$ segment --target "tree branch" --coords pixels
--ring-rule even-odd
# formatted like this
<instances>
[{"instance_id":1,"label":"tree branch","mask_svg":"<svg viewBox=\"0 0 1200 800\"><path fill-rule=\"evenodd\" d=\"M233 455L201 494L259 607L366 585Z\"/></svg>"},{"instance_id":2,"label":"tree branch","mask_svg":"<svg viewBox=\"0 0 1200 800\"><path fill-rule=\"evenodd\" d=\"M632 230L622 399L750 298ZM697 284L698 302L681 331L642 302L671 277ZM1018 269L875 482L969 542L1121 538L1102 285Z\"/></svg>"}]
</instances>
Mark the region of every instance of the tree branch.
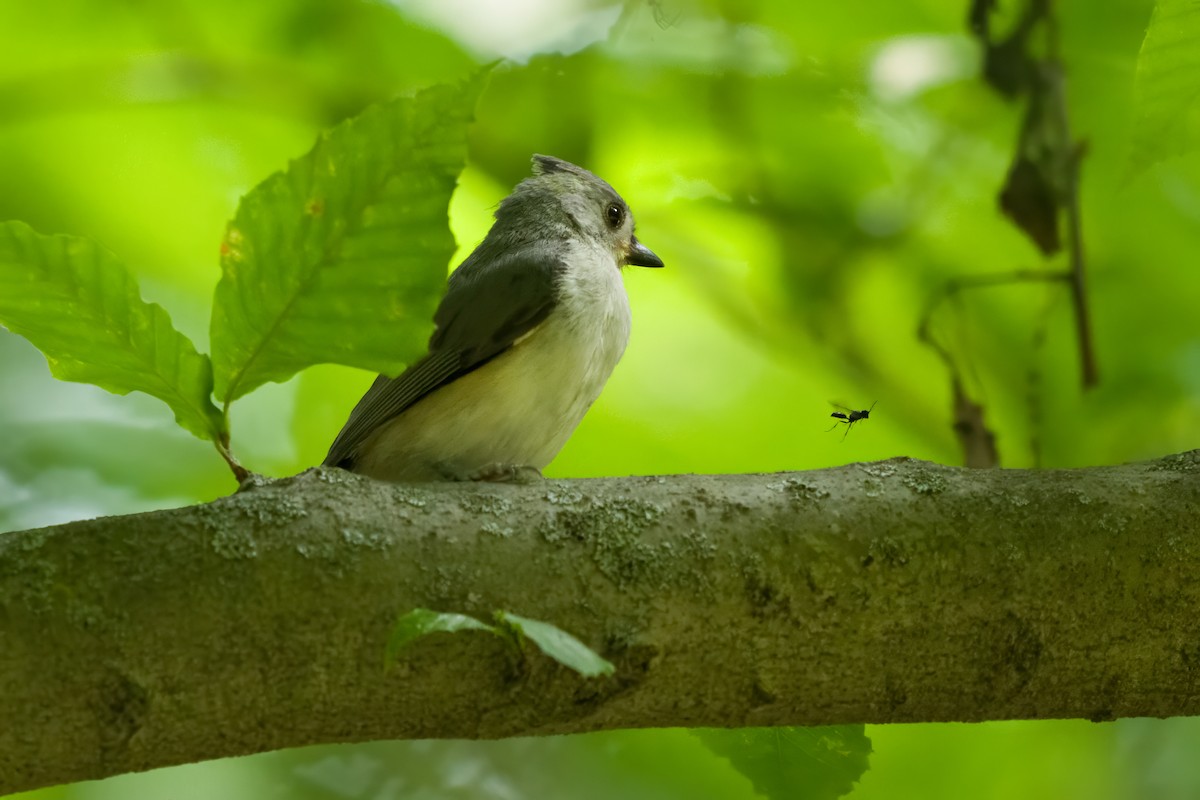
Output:
<instances>
[{"instance_id":1,"label":"tree branch","mask_svg":"<svg viewBox=\"0 0 1200 800\"><path fill-rule=\"evenodd\" d=\"M551 481L532 486L393 486L323 469L191 508L82 522L0 536L0 792L12 791L186 762L322 742L441 737L483 738L649 726L730 726L1065 717L1162 716L1200 711L1200 450L1150 463L1070 471L966 470L903 459L806 473ZM435 635L416 642L388 672L382 658L391 622L415 606L485 616L498 608L545 620L572 632L618 665L614 678L586 680L538 654L521 663L500 638L484 634Z\"/></svg>"}]
</instances>

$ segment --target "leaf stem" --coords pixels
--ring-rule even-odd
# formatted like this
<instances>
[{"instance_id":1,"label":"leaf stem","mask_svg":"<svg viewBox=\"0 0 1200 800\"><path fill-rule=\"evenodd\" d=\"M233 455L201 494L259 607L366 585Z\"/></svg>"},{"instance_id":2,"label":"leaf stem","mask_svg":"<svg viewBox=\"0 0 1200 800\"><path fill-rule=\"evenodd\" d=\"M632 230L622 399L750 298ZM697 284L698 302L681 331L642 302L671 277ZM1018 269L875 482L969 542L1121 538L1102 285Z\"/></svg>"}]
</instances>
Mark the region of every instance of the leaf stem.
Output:
<instances>
[{"instance_id":1,"label":"leaf stem","mask_svg":"<svg viewBox=\"0 0 1200 800\"><path fill-rule=\"evenodd\" d=\"M227 433L225 433L213 440L216 448L231 470L239 485L243 484L252 474L249 470L244 467L233 454L229 446L229 437Z\"/></svg>"}]
</instances>

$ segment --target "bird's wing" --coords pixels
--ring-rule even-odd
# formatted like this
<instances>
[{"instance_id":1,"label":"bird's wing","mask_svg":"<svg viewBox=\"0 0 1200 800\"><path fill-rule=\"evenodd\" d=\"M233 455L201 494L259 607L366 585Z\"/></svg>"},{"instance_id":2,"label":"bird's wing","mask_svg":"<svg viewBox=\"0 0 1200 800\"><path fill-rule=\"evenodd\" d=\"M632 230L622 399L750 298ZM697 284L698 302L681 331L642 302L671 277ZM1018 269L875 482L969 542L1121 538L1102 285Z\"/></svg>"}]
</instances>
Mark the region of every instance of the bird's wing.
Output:
<instances>
[{"instance_id":1,"label":"bird's wing","mask_svg":"<svg viewBox=\"0 0 1200 800\"><path fill-rule=\"evenodd\" d=\"M559 260L521 254L502 256L483 267L470 259L451 276L447 292L434 315L436 330L430 339L430 352L393 379L380 375L349 415L349 419L333 443L323 463L327 465L348 466L360 445L383 425L438 388L488 362L545 321L555 303L555 280L563 267Z\"/></svg>"}]
</instances>

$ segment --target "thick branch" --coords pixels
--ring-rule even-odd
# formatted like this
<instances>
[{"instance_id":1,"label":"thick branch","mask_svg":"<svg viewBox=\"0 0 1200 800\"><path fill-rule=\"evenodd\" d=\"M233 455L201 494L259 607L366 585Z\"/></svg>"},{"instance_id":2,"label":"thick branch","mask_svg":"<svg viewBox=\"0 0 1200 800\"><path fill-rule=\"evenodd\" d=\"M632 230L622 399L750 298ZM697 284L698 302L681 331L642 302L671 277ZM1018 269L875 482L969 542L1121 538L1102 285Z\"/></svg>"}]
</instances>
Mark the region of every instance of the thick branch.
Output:
<instances>
[{"instance_id":1,"label":"thick branch","mask_svg":"<svg viewBox=\"0 0 1200 800\"><path fill-rule=\"evenodd\" d=\"M1200 704L1200 450L1147 464L1068 471L969 471L902 459L807 473L556 481L526 487L482 485L394 486L321 470L202 506L0 535L0 792L192 761L320 742L423 737L496 737L646 726L751 725L1197 714ZM386 673L382 655L392 620L415 606L485 615L498 608L549 621L575 634L618 665L615 678L587 680L538 655L520 663L501 639L485 634L435 635L419 641Z\"/></svg>"}]
</instances>

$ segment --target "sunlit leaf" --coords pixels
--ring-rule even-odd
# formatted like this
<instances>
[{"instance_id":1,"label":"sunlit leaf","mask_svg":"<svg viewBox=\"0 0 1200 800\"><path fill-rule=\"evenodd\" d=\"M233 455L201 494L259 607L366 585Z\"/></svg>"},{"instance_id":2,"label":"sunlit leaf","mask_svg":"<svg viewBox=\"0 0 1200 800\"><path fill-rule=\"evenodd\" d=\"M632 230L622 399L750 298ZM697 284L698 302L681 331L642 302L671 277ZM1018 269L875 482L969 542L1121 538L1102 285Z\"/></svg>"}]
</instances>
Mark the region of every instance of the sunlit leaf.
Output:
<instances>
[{"instance_id":1,"label":"sunlit leaf","mask_svg":"<svg viewBox=\"0 0 1200 800\"><path fill-rule=\"evenodd\" d=\"M726 758L752 782L756 791L772 800L799 798L806 800L832 800L848 793L867 769L871 746L862 725L821 727L791 727L724 729L698 729L693 732L714 752Z\"/></svg>"},{"instance_id":2,"label":"sunlit leaf","mask_svg":"<svg viewBox=\"0 0 1200 800\"><path fill-rule=\"evenodd\" d=\"M1158 0L1138 57L1135 83L1137 96L1132 146L1129 161L1129 172L1138 172L1158 161L1185 153L1195 148L1200 140L1200 62L1200 49L1195 45L1200 38L1200 4L1193 0Z\"/></svg>"},{"instance_id":3,"label":"sunlit leaf","mask_svg":"<svg viewBox=\"0 0 1200 800\"><path fill-rule=\"evenodd\" d=\"M221 245L222 276L215 295L211 332L218 399L228 402L266 382L286 380L299 370L316 363L337 363L395 375L424 349L455 242L448 225L447 208L466 156L466 129L486 76L482 72L466 82L439 86L376 106L323 134L311 151L245 195Z\"/></svg>"},{"instance_id":4,"label":"sunlit leaf","mask_svg":"<svg viewBox=\"0 0 1200 800\"><path fill-rule=\"evenodd\" d=\"M417 639L433 633L454 633L474 630L498 633L494 627L469 616L447 612L436 612L428 609L418 608L403 615L395 622L386 647L385 664L392 664L400 651Z\"/></svg>"},{"instance_id":5,"label":"sunlit leaf","mask_svg":"<svg viewBox=\"0 0 1200 800\"><path fill-rule=\"evenodd\" d=\"M548 623L526 618L500 610L496 615L497 620L513 628L525 638L532 642L546 655L587 677L594 677L613 674L615 668L612 664L570 634Z\"/></svg>"},{"instance_id":6,"label":"sunlit leaf","mask_svg":"<svg viewBox=\"0 0 1200 800\"><path fill-rule=\"evenodd\" d=\"M165 401L181 426L200 438L217 439L223 430L223 419L211 402L212 368L207 356L198 353L190 340L174 328L169 316L161 306L143 301L133 276L122 262L95 243L81 237L40 235L21 222L0 223L0 324L36 345L46 357L52 373L61 380L90 383L120 395L139 390Z\"/></svg>"}]
</instances>

